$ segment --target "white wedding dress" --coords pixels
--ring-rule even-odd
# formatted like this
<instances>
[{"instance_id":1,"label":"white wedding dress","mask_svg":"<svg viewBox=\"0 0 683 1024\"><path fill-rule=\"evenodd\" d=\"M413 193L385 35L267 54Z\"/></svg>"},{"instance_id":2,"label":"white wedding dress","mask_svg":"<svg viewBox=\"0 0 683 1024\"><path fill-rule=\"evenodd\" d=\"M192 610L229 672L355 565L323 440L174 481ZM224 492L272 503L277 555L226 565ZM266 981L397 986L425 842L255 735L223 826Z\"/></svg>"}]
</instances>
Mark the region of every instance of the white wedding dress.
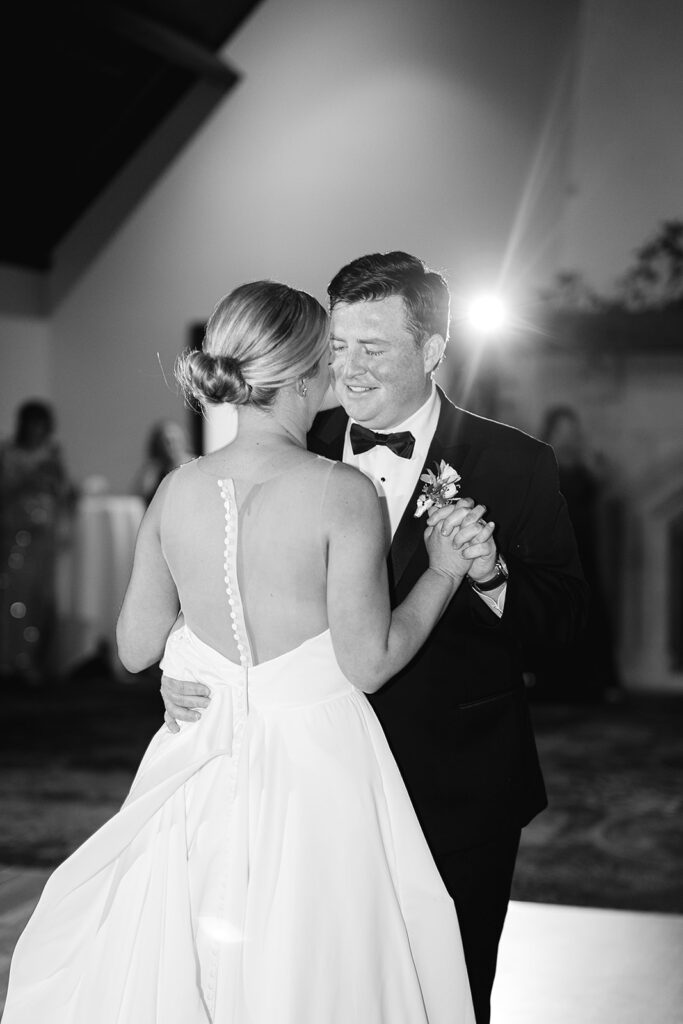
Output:
<instances>
[{"instance_id":1,"label":"white wedding dress","mask_svg":"<svg viewBox=\"0 0 683 1024\"><path fill-rule=\"evenodd\" d=\"M213 700L198 723L183 723L178 735L163 726L150 742L122 809L53 873L14 953L3 1024L440 1024L475 1024L456 912L433 861L384 734L364 694L351 685L338 667L328 629L256 665L241 574L246 563L238 540L238 491L228 478L207 490L194 464L182 470L175 486L181 511L162 529L162 546L175 577L193 557L192 543L211 551L211 524L224 526L225 547L216 578L203 563L207 601L217 578L223 584L219 613L228 624L223 646L236 652L234 660L200 638L189 625L182 581L178 588L187 622L168 637L162 666L168 676L207 683ZM211 519L190 537L183 501ZM252 542L260 530L257 500L248 513ZM284 496L261 486L264 510ZM303 502L301 518L320 509Z\"/></svg>"}]
</instances>

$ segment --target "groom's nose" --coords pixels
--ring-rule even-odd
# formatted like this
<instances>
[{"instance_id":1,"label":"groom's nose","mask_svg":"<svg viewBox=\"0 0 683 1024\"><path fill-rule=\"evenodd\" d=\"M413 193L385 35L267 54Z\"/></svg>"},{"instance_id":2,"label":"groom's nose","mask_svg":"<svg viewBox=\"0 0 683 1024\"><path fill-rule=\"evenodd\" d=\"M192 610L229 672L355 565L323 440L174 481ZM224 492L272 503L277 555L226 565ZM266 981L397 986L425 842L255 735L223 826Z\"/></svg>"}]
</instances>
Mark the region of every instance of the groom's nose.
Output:
<instances>
[{"instance_id":1,"label":"groom's nose","mask_svg":"<svg viewBox=\"0 0 683 1024\"><path fill-rule=\"evenodd\" d=\"M350 347L347 351L344 366L344 376L348 377L352 377L363 374L367 368L367 358L361 349L355 349Z\"/></svg>"}]
</instances>

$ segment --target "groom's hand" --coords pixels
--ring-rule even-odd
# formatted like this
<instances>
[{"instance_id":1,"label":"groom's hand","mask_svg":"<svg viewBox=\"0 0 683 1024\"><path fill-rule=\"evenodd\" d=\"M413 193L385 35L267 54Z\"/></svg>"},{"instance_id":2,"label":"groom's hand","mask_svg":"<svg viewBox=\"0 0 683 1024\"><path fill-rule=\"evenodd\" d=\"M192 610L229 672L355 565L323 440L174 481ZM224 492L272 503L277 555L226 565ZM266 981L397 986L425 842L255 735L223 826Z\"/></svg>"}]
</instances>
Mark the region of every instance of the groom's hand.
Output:
<instances>
[{"instance_id":1,"label":"groom's hand","mask_svg":"<svg viewBox=\"0 0 683 1024\"><path fill-rule=\"evenodd\" d=\"M480 523L474 531L469 531L472 538L481 526L480 520L487 510L485 506L476 504L472 498L461 498L454 504L431 510L427 518L428 526L437 527L444 536L449 536L462 529L469 527L473 524ZM465 535L459 543L459 547L464 541Z\"/></svg>"},{"instance_id":2,"label":"groom's hand","mask_svg":"<svg viewBox=\"0 0 683 1024\"><path fill-rule=\"evenodd\" d=\"M196 681L178 680L162 674L160 691L165 707L164 720L171 733L179 733L178 721L196 722L200 717L199 708L205 708L209 706L210 700L210 691L208 687Z\"/></svg>"},{"instance_id":3,"label":"groom's hand","mask_svg":"<svg viewBox=\"0 0 683 1024\"><path fill-rule=\"evenodd\" d=\"M438 525L443 535L448 536L463 523L467 516L471 514L475 506L474 500L470 498L461 498L454 504L432 509L427 516L427 522L428 528L433 528ZM485 510L482 505L478 508Z\"/></svg>"},{"instance_id":4,"label":"groom's hand","mask_svg":"<svg viewBox=\"0 0 683 1024\"><path fill-rule=\"evenodd\" d=\"M478 533L463 545L463 555L472 560L468 573L469 578L478 583L482 583L493 577L498 555L497 547L493 539L491 523L484 527L478 526ZM457 545L458 539L457 535L454 541Z\"/></svg>"}]
</instances>

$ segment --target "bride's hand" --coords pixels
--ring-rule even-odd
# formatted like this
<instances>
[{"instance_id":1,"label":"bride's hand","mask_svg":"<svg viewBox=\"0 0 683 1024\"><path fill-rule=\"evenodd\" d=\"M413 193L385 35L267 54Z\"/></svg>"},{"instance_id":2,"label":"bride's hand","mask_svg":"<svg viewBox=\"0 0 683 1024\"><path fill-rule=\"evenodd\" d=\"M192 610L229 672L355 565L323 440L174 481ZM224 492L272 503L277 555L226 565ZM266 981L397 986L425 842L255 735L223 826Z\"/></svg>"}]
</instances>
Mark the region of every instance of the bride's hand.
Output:
<instances>
[{"instance_id":1,"label":"bride's hand","mask_svg":"<svg viewBox=\"0 0 683 1024\"><path fill-rule=\"evenodd\" d=\"M458 579L467 575L473 560L465 556L464 552L467 548L467 544L463 543L471 529L459 536L461 530L453 529L453 507L437 510L430 515L425 533L425 542L429 557L430 567ZM476 541L481 544L490 537L495 526L491 523L483 523L480 518L486 510L484 505L466 506L462 503L461 518L467 520L467 524L477 524Z\"/></svg>"},{"instance_id":2,"label":"bride's hand","mask_svg":"<svg viewBox=\"0 0 683 1024\"><path fill-rule=\"evenodd\" d=\"M482 504L478 504L471 498L465 497L460 499L454 504L450 504L440 508L432 508L427 517L428 526L433 527L438 524L442 533L446 536L452 535L455 531L480 521L487 508ZM478 525L482 525L481 521Z\"/></svg>"}]
</instances>

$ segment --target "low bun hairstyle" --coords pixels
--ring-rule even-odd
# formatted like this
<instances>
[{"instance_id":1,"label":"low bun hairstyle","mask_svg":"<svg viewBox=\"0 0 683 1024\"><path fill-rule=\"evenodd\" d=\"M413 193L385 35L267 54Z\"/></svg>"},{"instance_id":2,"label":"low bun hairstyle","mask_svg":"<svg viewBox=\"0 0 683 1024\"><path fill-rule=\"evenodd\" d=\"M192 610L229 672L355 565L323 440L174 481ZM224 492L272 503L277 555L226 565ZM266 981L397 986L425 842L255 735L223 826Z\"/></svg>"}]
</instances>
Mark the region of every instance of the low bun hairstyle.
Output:
<instances>
[{"instance_id":1,"label":"low bun hairstyle","mask_svg":"<svg viewBox=\"0 0 683 1024\"><path fill-rule=\"evenodd\" d=\"M217 304L208 322L201 351L186 350L177 360L176 376L186 397L200 403L251 405L258 408L269 408L281 388L295 383L299 378L315 376L321 358L328 350L328 317L320 303L309 294L272 281L258 281L238 287Z\"/></svg>"},{"instance_id":2,"label":"low bun hairstyle","mask_svg":"<svg viewBox=\"0 0 683 1024\"><path fill-rule=\"evenodd\" d=\"M230 356L211 356L202 351L190 351L180 358L177 374L187 395L198 401L204 401L216 404L225 403L239 405L248 403L251 389L244 379L238 361Z\"/></svg>"}]
</instances>

